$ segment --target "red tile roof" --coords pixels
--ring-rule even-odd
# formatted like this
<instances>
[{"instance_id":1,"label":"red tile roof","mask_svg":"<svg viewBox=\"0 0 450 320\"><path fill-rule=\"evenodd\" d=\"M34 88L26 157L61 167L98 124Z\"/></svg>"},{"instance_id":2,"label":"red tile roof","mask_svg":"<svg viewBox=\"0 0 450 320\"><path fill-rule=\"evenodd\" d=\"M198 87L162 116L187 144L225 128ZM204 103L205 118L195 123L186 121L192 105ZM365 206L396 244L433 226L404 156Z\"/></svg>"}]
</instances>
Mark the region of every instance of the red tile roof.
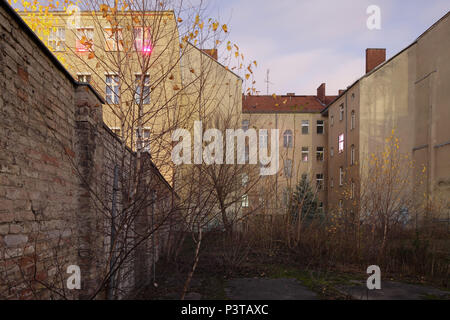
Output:
<instances>
[{"instance_id":1,"label":"red tile roof","mask_svg":"<svg viewBox=\"0 0 450 320\"><path fill-rule=\"evenodd\" d=\"M337 97L335 96L326 96L326 101L322 102L315 96L291 96L285 95L276 97L264 95L258 95L256 96L243 96L243 113L319 113L331 102Z\"/></svg>"}]
</instances>

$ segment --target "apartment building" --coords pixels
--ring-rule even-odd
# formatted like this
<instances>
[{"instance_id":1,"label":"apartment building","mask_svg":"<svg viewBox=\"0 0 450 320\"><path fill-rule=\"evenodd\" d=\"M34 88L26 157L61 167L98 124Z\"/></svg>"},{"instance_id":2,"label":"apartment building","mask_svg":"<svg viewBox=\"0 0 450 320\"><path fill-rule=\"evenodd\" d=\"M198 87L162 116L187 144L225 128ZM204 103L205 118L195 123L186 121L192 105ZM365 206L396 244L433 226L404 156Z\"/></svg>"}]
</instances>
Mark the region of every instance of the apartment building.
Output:
<instances>
[{"instance_id":1,"label":"apartment building","mask_svg":"<svg viewBox=\"0 0 450 320\"><path fill-rule=\"evenodd\" d=\"M330 209L345 208L352 210L359 195L361 178L368 174L370 155L379 153L385 147L386 139L393 135L398 141L399 152L412 161L410 176L411 180L410 188L419 201L423 195L429 198L439 198L445 201L442 219L448 219L450 193L450 129L448 125L450 118L448 103L450 96L448 85L450 78L450 68L447 59L450 48L450 14L448 13L410 45L387 61L385 49L366 49L366 74L340 93L340 95L322 111L322 115L328 118L328 146L330 150L328 160L328 205ZM350 189L351 197L347 196Z\"/></svg>"},{"instance_id":2,"label":"apartment building","mask_svg":"<svg viewBox=\"0 0 450 320\"><path fill-rule=\"evenodd\" d=\"M253 194L243 199L243 207L260 207L259 211L267 213L280 212L287 208L292 194L303 175L307 175L313 189L317 192L319 207L324 208L327 200L326 187L328 149L327 144L327 132L328 124L327 119L321 112L329 102L336 97L325 95L325 83L317 89L317 96L302 96L291 93L280 96L243 96L243 108L242 125L244 130L251 128L255 129L260 133L259 142L271 140L258 130L279 129L279 137L280 169L276 176L261 178Z\"/></svg>"},{"instance_id":3,"label":"apartment building","mask_svg":"<svg viewBox=\"0 0 450 320\"><path fill-rule=\"evenodd\" d=\"M44 42L79 82L91 84L105 99L103 117L106 124L133 149L151 153L152 159L168 180L172 181L175 169L170 159L172 146L171 133L178 128L191 128L195 119L199 118L200 110L205 115L213 108L232 103L237 111L241 109L242 80L223 66L217 60L217 50L200 50L191 43L181 41L176 18L173 11L126 11L113 13L101 11L93 12L79 12L79 19L75 19L64 12L52 12L50 17L42 15L42 25L38 32ZM36 19L37 13L31 19L26 12L20 12L24 20Z\"/></svg>"}]
</instances>

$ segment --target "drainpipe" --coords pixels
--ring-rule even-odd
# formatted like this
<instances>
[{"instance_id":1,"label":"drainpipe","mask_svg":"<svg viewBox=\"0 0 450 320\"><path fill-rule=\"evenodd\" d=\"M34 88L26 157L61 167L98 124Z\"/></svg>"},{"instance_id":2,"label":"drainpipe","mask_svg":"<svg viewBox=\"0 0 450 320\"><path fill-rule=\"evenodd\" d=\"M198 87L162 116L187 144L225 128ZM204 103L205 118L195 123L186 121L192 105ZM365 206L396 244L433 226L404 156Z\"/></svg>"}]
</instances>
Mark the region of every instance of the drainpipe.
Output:
<instances>
[{"instance_id":1,"label":"drainpipe","mask_svg":"<svg viewBox=\"0 0 450 320\"><path fill-rule=\"evenodd\" d=\"M114 290L114 273L111 271L114 269L115 259L114 250L114 246L116 235L115 225L116 209L117 195L118 187L118 183L119 167L115 164L114 173L113 191L112 198L111 223L111 230L110 249L110 253L111 257L110 262L110 275L109 284L108 288L107 295L108 300L113 300Z\"/></svg>"},{"instance_id":2,"label":"drainpipe","mask_svg":"<svg viewBox=\"0 0 450 320\"><path fill-rule=\"evenodd\" d=\"M151 218L152 238L153 258L152 260L153 264L153 283L155 287L157 286L156 281L156 253L155 240L154 221L155 208L156 198L156 191L152 191L152 211Z\"/></svg>"}]
</instances>

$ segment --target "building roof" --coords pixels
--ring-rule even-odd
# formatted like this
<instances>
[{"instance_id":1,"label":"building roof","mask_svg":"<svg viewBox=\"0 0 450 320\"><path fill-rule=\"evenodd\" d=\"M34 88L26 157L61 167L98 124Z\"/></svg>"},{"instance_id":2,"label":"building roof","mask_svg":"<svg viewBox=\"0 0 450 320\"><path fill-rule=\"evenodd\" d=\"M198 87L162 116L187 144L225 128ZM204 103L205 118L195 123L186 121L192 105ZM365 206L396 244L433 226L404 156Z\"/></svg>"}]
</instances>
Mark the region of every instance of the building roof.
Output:
<instances>
[{"instance_id":1,"label":"building roof","mask_svg":"<svg viewBox=\"0 0 450 320\"><path fill-rule=\"evenodd\" d=\"M243 113L320 113L328 103L335 99L335 96L327 96L324 102L320 101L317 96L299 96L289 95L277 96L259 95L248 95L243 97Z\"/></svg>"}]
</instances>

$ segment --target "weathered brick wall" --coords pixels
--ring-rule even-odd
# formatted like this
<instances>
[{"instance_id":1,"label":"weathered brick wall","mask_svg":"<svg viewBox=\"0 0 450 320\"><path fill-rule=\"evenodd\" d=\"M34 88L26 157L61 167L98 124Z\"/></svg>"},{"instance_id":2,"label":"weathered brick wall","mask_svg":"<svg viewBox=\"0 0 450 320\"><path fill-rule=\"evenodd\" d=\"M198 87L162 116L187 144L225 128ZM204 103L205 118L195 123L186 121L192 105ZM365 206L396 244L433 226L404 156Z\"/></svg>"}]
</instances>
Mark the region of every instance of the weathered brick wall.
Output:
<instances>
[{"instance_id":1,"label":"weathered brick wall","mask_svg":"<svg viewBox=\"0 0 450 320\"><path fill-rule=\"evenodd\" d=\"M122 183L117 194L117 208L120 213L124 208L124 183L135 168L135 155L129 150L123 154L120 140L103 124L101 102L95 92L88 87L78 85L58 63L46 52L44 47L8 9L3 3L0 7L0 299L65 298L86 298L99 291L98 298L106 298L106 291L102 282L109 269L111 217L114 171L115 165L125 164L120 174ZM164 243L155 239L169 239L164 221L164 226L159 228L154 240L151 236L140 241L142 250L129 256L117 274L116 295L125 298L139 285L150 281L152 258L157 257ZM156 190L158 209L151 211L152 205L147 202L143 216L130 222L133 232L118 235L122 242L131 247L137 242L136 230L140 229L148 231L154 218L170 214L173 207L171 190L148 159L146 171L149 175L145 190ZM71 291L66 289L67 269L69 265L80 265L82 290ZM153 244L159 245L155 251Z\"/></svg>"}]
</instances>

